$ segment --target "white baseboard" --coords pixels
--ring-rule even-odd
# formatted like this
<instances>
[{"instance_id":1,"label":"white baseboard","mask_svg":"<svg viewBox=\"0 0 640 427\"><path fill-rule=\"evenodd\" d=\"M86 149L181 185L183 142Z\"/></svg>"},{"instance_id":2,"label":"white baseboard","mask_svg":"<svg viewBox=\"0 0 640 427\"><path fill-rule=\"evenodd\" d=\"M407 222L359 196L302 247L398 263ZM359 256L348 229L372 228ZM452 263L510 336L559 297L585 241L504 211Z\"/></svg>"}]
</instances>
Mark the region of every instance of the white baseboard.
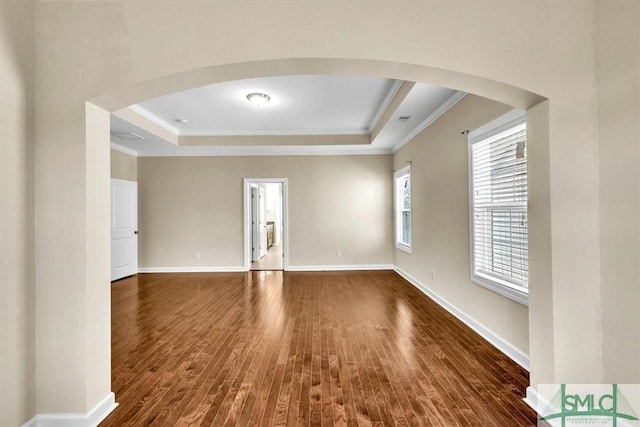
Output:
<instances>
[{"instance_id":1,"label":"white baseboard","mask_svg":"<svg viewBox=\"0 0 640 427\"><path fill-rule=\"evenodd\" d=\"M393 270L394 266L390 264L372 264L368 265L322 265L300 266L289 266L286 271L354 271L377 270Z\"/></svg>"},{"instance_id":2,"label":"white baseboard","mask_svg":"<svg viewBox=\"0 0 640 427\"><path fill-rule=\"evenodd\" d=\"M460 320L476 332L518 364L528 371L529 369L529 357L524 353L467 314L450 303L405 271L398 267L394 267L395 271L422 292Z\"/></svg>"},{"instance_id":3,"label":"white baseboard","mask_svg":"<svg viewBox=\"0 0 640 427\"><path fill-rule=\"evenodd\" d=\"M549 402L542 398L538 392L532 387L528 386L526 390L526 397L522 400L529 405L538 415L542 415L543 410L548 407Z\"/></svg>"},{"instance_id":4,"label":"white baseboard","mask_svg":"<svg viewBox=\"0 0 640 427\"><path fill-rule=\"evenodd\" d=\"M204 266L206 267L139 267L138 270L139 273L177 273L200 272L246 272L247 270L242 266L220 267L218 266L214 267L210 267Z\"/></svg>"},{"instance_id":5,"label":"white baseboard","mask_svg":"<svg viewBox=\"0 0 640 427\"><path fill-rule=\"evenodd\" d=\"M118 405L115 401L115 396L113 392L109 392L92 410L85 414L78 413L56 414L39 414L35 416L29 421L22 425L22 427L95 427L109 415Z\"/></svg>"},{"instance_id":6,"label":"white baseboard","mask_svg":"<svg viewBox=\"0 0 640 427\"><path fill-rule=\"evenodd\" d=\"M300 266L288 266L286 271L347 271L351 270L355 271L372 270L393 270L394 266L390 264L372 264L368 265L322 265ZM195 272L247 272L246 268L242 266L233 266L229 267L139 267L138 273L172 273Z\"/></svg>"}]
</instances>

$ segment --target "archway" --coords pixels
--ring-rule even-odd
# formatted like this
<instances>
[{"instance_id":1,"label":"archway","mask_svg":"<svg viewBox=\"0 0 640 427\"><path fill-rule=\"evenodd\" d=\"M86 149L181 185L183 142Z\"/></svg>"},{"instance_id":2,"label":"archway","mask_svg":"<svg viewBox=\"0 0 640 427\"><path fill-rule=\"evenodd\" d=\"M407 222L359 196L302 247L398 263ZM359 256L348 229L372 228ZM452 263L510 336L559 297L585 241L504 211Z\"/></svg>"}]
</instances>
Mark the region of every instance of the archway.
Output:
<instances>
[{"instance_id":1,"label":"archway","mask_svg":"<svg viewBox=\"0 0 640 427\"><path fill-rule=\"evenodd\" d=\"M444 86L481 96L530 111L529 127L535 141L530 149L531 169L530 185L533 195L532 202L537 206L530 220L530 233L537 237L530 240L530 265L532 280L537 283L546 283L549 288L535 287L530 298L529 318L552 317L552 309L549 253L550 239L550 214L548 176L549 171L548 134L548 112L545 98L529 91L476 76L419 65L359 59L350 60L346 59L289 58L219 65L188 71L124 87L115 91L92 98L87 105L87 146L99 144L104 147L98 151L103 153L108 134L109 113L142 101L175 92L214 83L248 78L298 74L338 74L363 75L422 82ZM530 352L538 359L531 362L532 376L538 375L547 379L549 367L553 368L553 346L546 342L544 349L532 345ZM552 324L545 323L532 332L530 322L530 342L540 342L531 337L532 333L536 336L552 334ZM94 235L96 247L104 247L104 236ZM94 184L101 192L105 184L96 180ZM97 207L92 218L98 218L100 214ZM109 258L102 257L102 263L109 264ZM102 162L99 158L102 154L96 154L95 161Z\"/></svg>"}]
</instances>

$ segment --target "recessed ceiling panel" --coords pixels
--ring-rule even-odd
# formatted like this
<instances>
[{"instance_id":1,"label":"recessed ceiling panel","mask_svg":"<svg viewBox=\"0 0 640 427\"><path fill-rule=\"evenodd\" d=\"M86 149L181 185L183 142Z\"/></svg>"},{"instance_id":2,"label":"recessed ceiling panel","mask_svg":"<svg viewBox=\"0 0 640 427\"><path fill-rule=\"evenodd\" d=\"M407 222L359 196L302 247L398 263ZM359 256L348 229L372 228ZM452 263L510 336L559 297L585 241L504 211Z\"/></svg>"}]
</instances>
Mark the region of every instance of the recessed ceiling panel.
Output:
<instances>
[{"instance_id":1,"label":"recessed ceiling panel","mask_svg":"<svg viewBox=\"0 0 640 427\"><path fill-rule=\"evenodd\" d=\"M397 86L394 80L359 76L315 75L294 75L233 81L205 86L164 96L138 104L144 110L177 130L182 135L312 135L365 134L369 132L385 103ZM269 102L257 108L246 97L252 93L268 94Z\"/></svg>"},{"instance_id":2,"label":"recessed ceiling panel","mask_svg":"<svg viewBox=\"0 0 640 427\"><path fill-rule=\"evenodd\" d=\"M412 89L394 113L392 117L376 137L372 145L378 148L389 148L402 145L415 136L444 112L463 95L455 90L417 82Z\"/></svg>"}]
</instances>

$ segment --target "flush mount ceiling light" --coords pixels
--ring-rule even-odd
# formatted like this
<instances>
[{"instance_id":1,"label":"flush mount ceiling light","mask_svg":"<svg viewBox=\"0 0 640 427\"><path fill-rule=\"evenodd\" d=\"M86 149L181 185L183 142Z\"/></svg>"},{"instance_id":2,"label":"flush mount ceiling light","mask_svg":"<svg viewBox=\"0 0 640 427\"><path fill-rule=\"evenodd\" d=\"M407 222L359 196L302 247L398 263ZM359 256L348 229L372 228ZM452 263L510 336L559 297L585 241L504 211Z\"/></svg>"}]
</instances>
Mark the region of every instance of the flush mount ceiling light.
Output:
<instances>
[{"instance_id":1,"label":"flush mount ceiling light","mask_svg":"<svg viewBox=\"0 0 640 427\"><path fill-rule=\"evenodd\" d=\"M182 124L187 124L188 122L188 120L183 118L178 118L174 119L174 121Z\"/></svg>"},{"instance_id":2,"label":"flush mount ceiling light","mask_svg":"<svg viewBox=\"0 0 640 427\"><path fill-rule=\"evenodd\" d=\"M257 107L261 107L266 105L270 100L271 99L269 95L263 93L259 93L255 92L257 93L251 93L246 96L247 100L253 105Z\"/></svg>"}]
</instances>

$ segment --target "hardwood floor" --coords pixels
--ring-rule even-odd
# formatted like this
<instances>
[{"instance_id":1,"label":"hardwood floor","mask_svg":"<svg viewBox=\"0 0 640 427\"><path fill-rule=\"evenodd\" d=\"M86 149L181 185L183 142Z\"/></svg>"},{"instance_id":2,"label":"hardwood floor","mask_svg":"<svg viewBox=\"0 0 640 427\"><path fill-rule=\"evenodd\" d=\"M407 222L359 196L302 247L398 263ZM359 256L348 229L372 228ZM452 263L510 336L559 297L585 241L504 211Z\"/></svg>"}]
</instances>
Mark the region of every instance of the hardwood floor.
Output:
<instances>
[{"instance_id":1,"label":"hardwood floor","mask_svg":"<svg viewBox=\"0 0 640 427\"><path fill-rule=\"evenodd\" d=\"M283 270L283 248L281 244L279 245L273 245L267 250L267 254L259 260L251 263L250 270L256 270L254 271L265 270Z\"/></svg>"},{"instance_id":2,"label":"hardwood floor","mask_svg":"<svg viewBox=\"0 0 640 427\"><path fill-rule=\"evenodd\" d=\"M312 273L263 271L238 273L143 274L112 284L112 388L120 405L100 426L239 425L369 426L414 425L437 426L535 426L535 413L522 401L528 381L528 373L393 272L348 272Z\"/></svg>"}]
</instances>

